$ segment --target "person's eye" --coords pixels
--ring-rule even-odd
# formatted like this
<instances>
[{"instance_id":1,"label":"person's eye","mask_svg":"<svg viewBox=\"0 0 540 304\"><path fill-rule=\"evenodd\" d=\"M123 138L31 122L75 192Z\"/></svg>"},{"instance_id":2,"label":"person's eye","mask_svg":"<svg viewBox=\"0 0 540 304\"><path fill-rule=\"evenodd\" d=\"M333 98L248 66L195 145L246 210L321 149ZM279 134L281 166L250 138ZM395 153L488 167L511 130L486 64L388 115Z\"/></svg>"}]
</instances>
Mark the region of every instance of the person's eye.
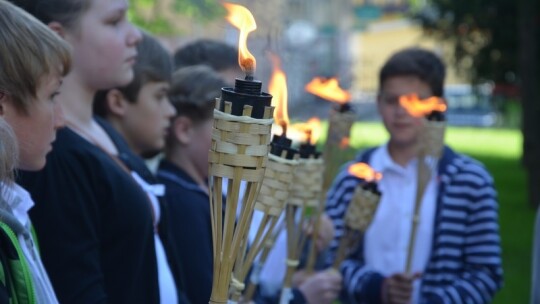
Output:
<instances>
[{"instance_id":1,"label":"person's eye","mask_svg":"<svg viewBox=\"0 0 540 304\"><path fill-rule=\"evenodd\" d=\"M124 21L125 17L125 15L121 14L123 15L118 15L113 17L108 20L107 19L107 24L114 26L116 26L120 24L120 23Z\"/></svg>"}]
</instances>

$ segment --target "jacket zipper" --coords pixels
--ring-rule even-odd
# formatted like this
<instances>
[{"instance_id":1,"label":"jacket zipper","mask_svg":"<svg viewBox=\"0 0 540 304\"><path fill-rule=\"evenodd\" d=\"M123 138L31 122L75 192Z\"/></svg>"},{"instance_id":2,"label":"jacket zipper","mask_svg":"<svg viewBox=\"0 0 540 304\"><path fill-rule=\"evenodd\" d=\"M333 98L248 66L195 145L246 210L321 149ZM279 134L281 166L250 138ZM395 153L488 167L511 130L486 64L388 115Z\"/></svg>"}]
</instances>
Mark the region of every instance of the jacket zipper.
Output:
<instances>
[{"instance_id":1,"label":"jacket zipper","mask_svg":"<svg viewBox=\"0 0 540 304\"><path fill-rule=\"evenodd\" d=\"M30 303L37 304L36 299L35 290L34 290L32 277L30 273L29 268L19 243L18 239L12 229L4 223L0 222L0 227L6 232L8 236L11 240L19 256L22 257L21 262L23 273L25 280Z\"/></svg>"}]
</instances>

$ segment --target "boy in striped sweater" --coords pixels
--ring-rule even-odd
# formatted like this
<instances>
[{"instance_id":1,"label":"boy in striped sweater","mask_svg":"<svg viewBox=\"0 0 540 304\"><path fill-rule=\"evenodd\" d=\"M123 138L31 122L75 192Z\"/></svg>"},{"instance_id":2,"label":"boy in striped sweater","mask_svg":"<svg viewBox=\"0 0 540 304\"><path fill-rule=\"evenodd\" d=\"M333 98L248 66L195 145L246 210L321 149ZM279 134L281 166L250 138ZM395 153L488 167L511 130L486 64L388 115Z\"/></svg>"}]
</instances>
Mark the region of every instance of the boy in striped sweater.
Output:
<instances>
[{"instance_id":1,"label":"boy in striped sweater","mask_svg":"<svg viewBox=\"0 0 540 304\"><path fill-rule=\"evenodd\" d=\"M379 188L383 194L377 211L360 247L341 264L344 286L342 301L349 303L489 303L502 284L501 252L498 225L498 207L492 177L480 163L445 146L443 155L428 184L422 201L411 272L405 273L408 245L414 208L417 174L416 145L421 128L421 119L410 116L399 104L399 96L415 92L422 99L433 96L442 97L445 74L444 63L430 51L415 48L402 50L391 57L380 71L377 103L379 112L390 137L387 144L360 153L353 162L366 162L385 176L379 183ZM327 263L332 261L344 228L344 213L360 180L348 174L346 165L334 182L328 194L327 211L336 228L336 235L331 245Z\"/></svg>"}]
</instances>

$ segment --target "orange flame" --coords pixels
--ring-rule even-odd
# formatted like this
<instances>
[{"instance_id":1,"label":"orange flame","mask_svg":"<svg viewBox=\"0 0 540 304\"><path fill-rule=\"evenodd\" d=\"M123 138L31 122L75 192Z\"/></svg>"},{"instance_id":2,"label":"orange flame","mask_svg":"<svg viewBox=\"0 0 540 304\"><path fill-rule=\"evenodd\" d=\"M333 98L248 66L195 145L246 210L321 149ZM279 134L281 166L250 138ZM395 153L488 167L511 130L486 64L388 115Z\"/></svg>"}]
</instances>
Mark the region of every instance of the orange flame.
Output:
<instances>
[{"instance_id":1,"label":"orange flame","mask_svg":"<svg viewBox=\"0 0 540 304\"><path fill-rule=\"evenodd\" d=\"M256 29L257 27L254 17L248 9L241 5L226 2L222 3L229 13L226 18L232 25L240 30L239 41L239 64L243 71L249 75L254 73L256 66L256 59L249 51L247 47L247 40L248 34Z\"/></svg>"},{"instance_id":2,"label":"orange flame","mask_svg":"<svg viewBox=\"0 0 540 304\"><path fill-rule=\"evenodd\" d=\"M434 111L444 112L447 110L447 106L444 102L442 98L436 97L435 96L420 100L417 94L413 94L403 95L399 97L399 102L402 107L412 116L416 117L420 117L428 115Z\"/></svg>"},{"instance_id":3,"label":"orange flame","mask_svg":"<svg viewBox=\"0 0 540 304\"><path fill-rule=\"evenodd\" d=\"M320 137L322 132L322 125L320 119L316 117L311 117L307 122L303 123L298 123L291 125L292 132L298 132L303 134L304 141L308 142L313 145L315 145Z\"/></svg>"},{"instance_id":4,"label":"orange flame","mask_svg":"<svg viewBox=\"0 0 540 304\"><path fill-rule=\"evenodd\" d=\"M382 173L377 172L371 168L368 164L360 162L352 165L349 167L348 172L355 177L363 179L369 182L374 181L378 181L383 178L382 177Z\"/></svg>"},{"instance_id":5,"label":"orange flame","mask_svg":"<svg viewBox=\"0 0 540 304\"><path fill-rule=\"evenodd\" d=\"M274 117L276 124L282 127L283 135L286 135L287 127L290 123L288 112L288 98L287 81L286 76L284 72L281 68L281 63L279 57L273 54L269 54L273 65L273 72L269 84L269 92L273 97L272 101L272 105L275 106Z\"/></svg>"},{"instance_id":6,"label":"orange flame","mask_svg":"<svg viewBox=\"0 0 540 304\"><path fill-rule=\"evenodd\" d=\"M340 143L340 149L345 149L349 147L350 143L350 139L349 137L346 137L342 138L342 139Z\"/></svg>"},{"instance_id":7,"label":"orange flame","mask_svg":"<svg viewBox=\"0 0 540 304\"><path fill-rule=\"evenodd\" d=\"M337 78L331 78L326 80L320 77L315 77L312 81L305 86L305 90L310 93L317 96L332 102L335 102L341 104L345 104L351 100L351 94L339 87L339 84Z\"/></svg>"}]
</instances>

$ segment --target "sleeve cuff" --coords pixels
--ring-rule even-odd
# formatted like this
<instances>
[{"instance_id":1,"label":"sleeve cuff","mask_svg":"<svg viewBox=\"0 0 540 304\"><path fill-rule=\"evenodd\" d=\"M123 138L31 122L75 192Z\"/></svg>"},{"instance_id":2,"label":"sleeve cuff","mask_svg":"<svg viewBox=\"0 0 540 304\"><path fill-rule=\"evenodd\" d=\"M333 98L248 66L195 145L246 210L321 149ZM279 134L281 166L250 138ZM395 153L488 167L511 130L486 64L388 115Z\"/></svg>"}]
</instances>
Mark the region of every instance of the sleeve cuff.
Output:
<instances>
[{"instance_id":1,"label":"sleeve cuff","mask_svg":"<svg viewBox=\"0 0 540 304\"><path fill-rule=\"evenodd\" d=\"M293 297L289 304L305 304L307 303L306 300L304 296L300 290L296 288L293 288L292 291Z\"/></svg>"},{"instance_id":2,"label":"sleeve cuff","mask_svg":"<svg viewBox=\"0 0 540 304\"><path fill-rule=\"evenodd\" d=\"M364 287L366 291L365 294L366 297L365 302L370 303L378 304L382 304L382 286L385 279L386 278L379 273L372 273L370 276L369 280L367 283Z\"/></svg>"}]
</instances>

